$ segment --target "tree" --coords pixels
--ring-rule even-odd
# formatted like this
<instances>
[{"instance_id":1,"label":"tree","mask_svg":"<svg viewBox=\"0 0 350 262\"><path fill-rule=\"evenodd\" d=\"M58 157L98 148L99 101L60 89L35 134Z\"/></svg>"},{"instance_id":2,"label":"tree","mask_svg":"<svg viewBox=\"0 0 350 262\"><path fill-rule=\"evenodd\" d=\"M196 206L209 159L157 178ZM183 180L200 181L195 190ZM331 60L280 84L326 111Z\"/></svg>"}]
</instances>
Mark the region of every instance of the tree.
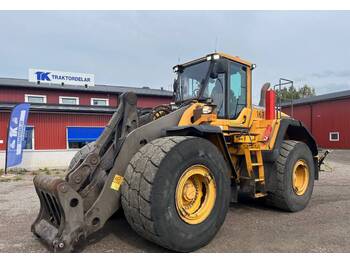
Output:
<instances>
[{"instance_id":1,"label":"tree","mask_svg":"<svg viewBox=\"0 0 350 262\"><path fill-rule=\"evenodd\" d=\"M304 86L299 89L299 94L301 99L302 98L311 96L315 96L316 92L315 94L315 90L314 88L309 86L305 84Z\"/></svg>"},{"instance_id":2,"label":"tree","mask_svg":"<svg viewBox=\"0 0 350 262\"><path fill-rule=\"evenodd\" d=\"M278 88L277 91L277 95L281 100L282 102L286 101L295 100L301 98L312 96L316 95L315 94L315 89L307 85L305 85L299 88L295 88L294 86L287 87L283 87L279 90Z\"/></svg>"}]
</instances>

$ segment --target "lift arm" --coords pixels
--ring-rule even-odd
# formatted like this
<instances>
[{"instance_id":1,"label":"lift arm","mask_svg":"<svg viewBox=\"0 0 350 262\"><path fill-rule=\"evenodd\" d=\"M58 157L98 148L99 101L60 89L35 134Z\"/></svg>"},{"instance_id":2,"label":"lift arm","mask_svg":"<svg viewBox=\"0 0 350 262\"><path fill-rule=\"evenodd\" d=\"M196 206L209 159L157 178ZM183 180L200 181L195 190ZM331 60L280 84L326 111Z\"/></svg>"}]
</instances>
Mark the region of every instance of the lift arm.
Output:
<instances>
[{"instance_id":1,"label":"lift arm","mask_svg":"<svg viewBox=\"0 0 350 262\"><path fill-rule=\"evenodd\" d=\"M102 228L105 223L120 207L120 189L112 185L115 179L119 185L122 183L124 174L131 158L145 144L164 135L163 130L172 126L177 125L186 107L181 108L149 123L145 122L139 127L136 105L136 95L132 93L123 93L120 98L119 106L101 135L94 144L91 150L86 156L82 156L67 173L66 179L48 176L35 176L34 185L40 200L40 211L31 228L32 232L36 235L51 249L56 252L68 252L73 251L75 246L80 243L91 234Z\"/></svg>"}]
</instances>

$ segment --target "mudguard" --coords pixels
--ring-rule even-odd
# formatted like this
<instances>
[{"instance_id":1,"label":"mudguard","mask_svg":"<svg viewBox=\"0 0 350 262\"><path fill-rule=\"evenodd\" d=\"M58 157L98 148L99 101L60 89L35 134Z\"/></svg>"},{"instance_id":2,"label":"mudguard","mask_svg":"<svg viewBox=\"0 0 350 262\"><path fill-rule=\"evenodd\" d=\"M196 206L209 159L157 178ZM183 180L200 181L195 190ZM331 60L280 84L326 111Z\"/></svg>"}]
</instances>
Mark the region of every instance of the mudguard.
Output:
<instances>
[{"instance_id":1,"label":"mudguard","mask_svg":"<svg viewBox=\"0 0 350 262\"><path fill-rule=\"evenodd\" d=\"M235 169L233 164L229 152L224 136L221 129L217 126L205 125L191 125L187 126L177 126L166 129L166 136L171 136L175 135L184 136L196 136L208 139L217 146L222 153L230 168L233 176L237 175L236 174Z\"/></svg>"},{"instance_id":2,"label":"mudguard","mask_svg":"<svg viewBox=\"0 0 350 262\"><path fill-rule=\"evenodd\" d=\"M263 157L264 161L272 163L277 160L282 142L286 139L300 141L304 142L308 146L314 157L315 167L315 179L317 180L319 175L318 172L318 161L317 157L318 153L318 149L316 141L312 135L309 131L304 125L301 121L291 118L282 118L280 124L280 125L274 146L273 150L267 151L263 151Z\"/></svg>"}]
</instances>

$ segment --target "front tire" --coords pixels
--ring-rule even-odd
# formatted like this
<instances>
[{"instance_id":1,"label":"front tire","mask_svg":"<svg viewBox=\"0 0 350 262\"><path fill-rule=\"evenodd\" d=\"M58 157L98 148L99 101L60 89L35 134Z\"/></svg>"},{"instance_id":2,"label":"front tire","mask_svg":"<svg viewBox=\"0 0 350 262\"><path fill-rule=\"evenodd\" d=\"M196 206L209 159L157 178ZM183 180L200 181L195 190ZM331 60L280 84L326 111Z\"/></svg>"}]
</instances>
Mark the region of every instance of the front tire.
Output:
<instances>
[{"instance_id":1,"label":"front tire","mask_svg":"<svg viewBox=\"0 0 350 262\"><path fill-rule=\"evenodd\" d=\"M223 223L229 206L230 192L230 176L228 167L220 151L210 141L196 137L166 137L154 140L140 149L131 160L124 177L125 181L122 186L122 205L127 219L132 228L139 234L149 240L174 251L187 252L195 250L209 243Z\"/></svg>"}]
</instances>

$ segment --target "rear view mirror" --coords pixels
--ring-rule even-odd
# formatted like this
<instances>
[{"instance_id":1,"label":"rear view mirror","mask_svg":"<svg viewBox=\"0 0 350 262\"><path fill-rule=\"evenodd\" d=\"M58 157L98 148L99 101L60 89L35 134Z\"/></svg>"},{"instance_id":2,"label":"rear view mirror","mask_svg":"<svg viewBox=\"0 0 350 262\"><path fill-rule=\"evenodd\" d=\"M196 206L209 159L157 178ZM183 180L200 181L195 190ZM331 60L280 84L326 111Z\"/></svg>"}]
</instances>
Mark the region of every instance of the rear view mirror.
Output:
<instances>
[{"instance_id":1,"label":"rear view mirror","mask_svg":"<svg viewBox=\"0 0 350 262\"><path fill-rule=\"evenodd\" d=\"M175 94L178 90L176 89L178 89L177 80L175 79L173 83L173 91Z\"/></svg>"}]
</instances>

